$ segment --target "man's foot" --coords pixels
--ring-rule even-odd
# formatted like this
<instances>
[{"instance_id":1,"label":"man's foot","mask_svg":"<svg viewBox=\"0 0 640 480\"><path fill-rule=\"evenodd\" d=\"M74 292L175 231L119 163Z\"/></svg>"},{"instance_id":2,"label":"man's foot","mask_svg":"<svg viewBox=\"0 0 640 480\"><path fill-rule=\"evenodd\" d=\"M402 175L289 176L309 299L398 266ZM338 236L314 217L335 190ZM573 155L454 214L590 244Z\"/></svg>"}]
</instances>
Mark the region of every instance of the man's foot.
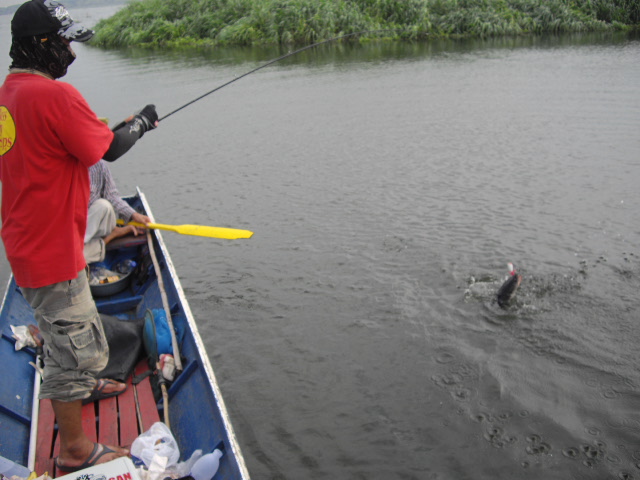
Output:
<instances>
[{"instance_id":1,"label":"man's foot","mask_svg":"<svg viewBox=\"0 0 640 480\"><path fill-rule=\"evenodd\" d=\"M93 450L85 460L77 463L73 460L60 461L59 456L55 460L55 465L58 472L69 473L88 468L100 464L108 462L117 458L129 455L129 451L123 448L107 446L99 443L93 443Z\"/></svg>"},{"instance_id":2,"label":"man's foot","mask_svg":"<svg viewBox=\"0 0 640 480\"><path fill-rule=\"evenodd\" d=\"M83 400L82 403L85 404L118 395L124 392L127 388L126 384L109 379L97 379L95 386L89 397Z\"/></svg>"}]
</instances>

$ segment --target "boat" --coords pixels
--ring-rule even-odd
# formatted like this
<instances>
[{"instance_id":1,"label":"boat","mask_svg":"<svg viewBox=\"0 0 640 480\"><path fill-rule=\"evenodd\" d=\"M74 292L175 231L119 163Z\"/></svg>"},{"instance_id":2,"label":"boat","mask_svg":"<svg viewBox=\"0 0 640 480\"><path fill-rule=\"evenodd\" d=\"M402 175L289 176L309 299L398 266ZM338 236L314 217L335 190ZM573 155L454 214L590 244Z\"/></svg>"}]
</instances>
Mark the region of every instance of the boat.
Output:
<instances>
[{"instance_id":1,"label":"boat","mask_svg":"<svg viewBox=\"0 0 640 480\"><path fill-rule=\"evenodd\" d=\"M128 388L123 394L83 405L83 427L93 441L114 445L129 445L158 421L168 424L180 451L180 462L186 461L197 450L207 453L218 449L224 453L214 480L249 480L249 474L207 353L163 238L158 230L149 230L149 235L125 237L109 244L103 265L110 268L124 260L133 260L137 264L133 270L103 289L91 287L99 313L122 322L137 322L142 325L145 348L136 363L134 372L128 379ZM0 309L0 364L3 370L0 392L0 468L17 472L35 472L39 476L45 473L54 478L67 472L56 472L54 459L58 451L57 431L50 400L36 400L39 389L39 375L33 365L39 352L34 346L16 350L12 327L27 326L36 323L33 314L11 275ZM173 382L163 384L150 354L147 334L156 327L156 318L167 312L177 335L171 335L172 346L179 348L179 355L174 355L181 368ZM124 199L135 209L153 219L153 215L144 194L138 187L136 194Z\"/></svg>"}]
</instances>

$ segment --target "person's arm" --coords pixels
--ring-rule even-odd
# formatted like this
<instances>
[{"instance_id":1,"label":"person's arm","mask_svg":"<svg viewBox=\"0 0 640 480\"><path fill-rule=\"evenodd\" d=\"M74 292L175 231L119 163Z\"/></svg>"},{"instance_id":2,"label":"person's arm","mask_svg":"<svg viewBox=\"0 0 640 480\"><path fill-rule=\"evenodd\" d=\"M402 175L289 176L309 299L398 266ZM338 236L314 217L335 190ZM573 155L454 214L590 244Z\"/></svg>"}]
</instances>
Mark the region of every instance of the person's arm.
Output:
<instances>
[{"instance_id":1,"label":"person's arm","mask_svg":"<svg viewBox=\"0 0 640 480\"><path fill-rule=\"evenodd\" d=\"M113 128L114 136L109 148L103 157L105 161L112 162L124 155L136 142L140 138L148 131L157 127L158 121L158 117L154 105L147 105L140 113L134 116L132 120L122 122Z\"/></svg>"},{"instance_id":2,"label":"person's arm","mask_svg":"<svg viewBox=\"0 0 640 480\"><path fill-rule=\"evenodd\" d=\"M128 221L132 221L136 222L147 225L145 224L151 223L151 219L147 216L139 213L138 212L134 212Z\"/></svg>"},{"instance_id":3,"label":"person's arm","mask_svg":"<svg viewBox=\"0 0 640 480\"><path fill-rule=\"evenodd\" d=\"M110 202L117 214L127 222L129 221L135 211L127 202L122 199L115 182L106 163L103 163L101 172L102 180L102 187L99 193L100 196Z\"/></svg>"}]
</instances>

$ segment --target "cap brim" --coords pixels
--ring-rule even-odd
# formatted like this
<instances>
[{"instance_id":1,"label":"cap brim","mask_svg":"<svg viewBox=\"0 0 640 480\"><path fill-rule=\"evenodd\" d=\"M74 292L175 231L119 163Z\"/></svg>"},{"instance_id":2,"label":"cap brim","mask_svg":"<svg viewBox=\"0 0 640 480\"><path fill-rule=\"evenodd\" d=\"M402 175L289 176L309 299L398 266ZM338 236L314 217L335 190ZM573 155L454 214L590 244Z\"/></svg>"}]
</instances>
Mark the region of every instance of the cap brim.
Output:
<instances>
[{"instance_id":1,"label":"cap brim","mask_svg":"<svg viewBox=\"0 0 640 480\"><path fill-rule=\"evenodd\" d=\"M69 40L74 41L81 42L85 42L92 38L95 32L79 24L74 22L69 26L64 29L62 29L58 32L60 36Z\"/></svg>"}]
</instances>

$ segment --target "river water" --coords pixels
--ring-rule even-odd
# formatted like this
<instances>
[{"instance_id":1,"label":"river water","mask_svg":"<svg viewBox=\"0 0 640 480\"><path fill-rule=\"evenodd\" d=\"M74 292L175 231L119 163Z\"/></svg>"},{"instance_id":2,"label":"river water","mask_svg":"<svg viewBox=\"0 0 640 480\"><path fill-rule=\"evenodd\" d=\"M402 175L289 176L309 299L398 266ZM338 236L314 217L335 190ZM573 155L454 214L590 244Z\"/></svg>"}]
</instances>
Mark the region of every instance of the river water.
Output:
<instances>
[{"instance_id":1,"label":"river water","mask_svg":"<svg viewBox=\"0 0 640 480\"><path fill-rule=\"evenodd\" d=\"M640 479L640 374L637 367L640 270L640 39L622 36L574 36L570 37L351 46L333 45L311 50L254 73L167 118L112 167L122 193L132 193L138 184L148 197L158 222L202 224L252 229L256 233L251 240L227 241L164 234L202 333L253 479ZM281 54L280 50L232 49L195 54L104 51L78 44L78 58L66 79L81 91L98 114L116 122L148 103L156 103L160 116ZM523 278L515 303L503 311L492 300L512 261ZM8 51L8 17L1 17L2 51ZM74 14L88 23L103 10L95 9ZM10 271L2 258L0 280L5 283ZM5 72L9 55L2 53L0 68Z\"/></svg>"}]
</instances>

